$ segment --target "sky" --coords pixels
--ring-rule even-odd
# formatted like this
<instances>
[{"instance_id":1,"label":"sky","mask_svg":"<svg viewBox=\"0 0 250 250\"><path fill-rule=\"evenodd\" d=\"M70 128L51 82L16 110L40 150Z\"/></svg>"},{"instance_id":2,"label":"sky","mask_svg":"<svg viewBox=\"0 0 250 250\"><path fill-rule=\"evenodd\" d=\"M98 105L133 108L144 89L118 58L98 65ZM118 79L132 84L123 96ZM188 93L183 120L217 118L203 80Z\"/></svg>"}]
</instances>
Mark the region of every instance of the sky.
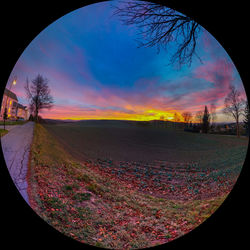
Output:
<instances>
[{"instance_id":1,"label":"sky","mask_svg":"<svg viewBox=\"0 0 250 250\"><path fill-rule=\"evenodd\" d=\"M9 87L13 78L17 76L17 84L11 88L17 95L19 102L24 105L28 105L24 88L27 78L31 81L39 74L48 79L52 95L54 99L54 106L49 110L44 110L40 113L43 118L58 119L107 119L130 120L154 120L164 116L165 119L172 120L175 113L180 114L188 110L194 114L198 111L203 111L205 106L216 105L218 122L230 121L233 119L221 114L224 106L224 100L229 91L230 84L232 84L241 92L242 98L246 98L245 90L237 70L227 53L216 40L207 31L202 28L197 42L197 53L203 62L194 56L191 66L184 65L180 68L168 63L176 45L171 43L168 51L162 50L158 53L156 47L148 48L142 47L138 48L138 27L131 25L127 26L122 23L118 16L113 15L115 2L106 1L89 5L71 12L57 20L41 32L29 45L24 51L13 68L6 87Z\"/></svg>"}]
</instances>

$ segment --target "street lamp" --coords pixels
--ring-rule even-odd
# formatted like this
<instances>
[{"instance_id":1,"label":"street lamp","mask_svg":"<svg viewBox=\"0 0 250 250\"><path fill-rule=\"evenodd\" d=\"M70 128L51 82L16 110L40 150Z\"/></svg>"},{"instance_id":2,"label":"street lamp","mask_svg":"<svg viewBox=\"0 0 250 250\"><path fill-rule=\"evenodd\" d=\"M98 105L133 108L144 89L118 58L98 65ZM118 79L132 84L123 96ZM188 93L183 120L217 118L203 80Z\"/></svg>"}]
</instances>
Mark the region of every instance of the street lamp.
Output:
<instances>
[{"instance_id":1,"label":"street lamp","mask_svg":"<svg viewBox=\"0 0 250 250\"><path fill-rule=\"evenodd\" d=\"M5 107L3 116L4 124L4 131L5 129L5 121L7 118L7 105L9 96L7 94L6 102L5 103ZM9 90L10 91L13 85L16 85L17 79L17 77L15 76L13 81L11 83Z\"/></svg>"},{"instance_id":2,"label":"street lamp","mask_svg":"<svg viewBox=\"0 0 250 250\"><path fill-rule=\"evenodd\" d=\"M16 85L16 79L14 79L12 83L12 85Z\"/></svg>"}]
</instances>

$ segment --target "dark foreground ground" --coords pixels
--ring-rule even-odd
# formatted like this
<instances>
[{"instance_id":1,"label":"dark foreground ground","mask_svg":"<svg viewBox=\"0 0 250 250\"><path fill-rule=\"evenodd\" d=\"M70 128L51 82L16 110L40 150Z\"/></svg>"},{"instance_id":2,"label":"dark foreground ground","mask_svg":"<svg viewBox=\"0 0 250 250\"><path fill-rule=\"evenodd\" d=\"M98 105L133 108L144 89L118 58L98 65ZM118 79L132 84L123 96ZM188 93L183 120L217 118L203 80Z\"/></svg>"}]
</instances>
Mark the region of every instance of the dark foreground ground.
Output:
<instances>
[{"instance_id":1,"label":"dark foreground ground","mask_svg":"<svg viewBox=\"0 0 250 250\"><path fill-rule=\"evenodd\" d=\"M215 212L222 203L232 189L238 177L245 159L248 142L247 138L240 138L210 135L191 134L180 131L164 129L142 128L123 123L107 123L103 127L101 122L93 123L75 123L47 125L43 126L36 124L35 128L28 174L28 191L31 207L48 223L60 232L81 242L105 248L118 249L138 249L150 247L169 242L189 232L198 226Z\"/></svg>"},{"instance_id":2,"label":"dark foreground ground","mask_svg":"<svg viewBox=\"0 0 250 250\"><path fill-rule=\"evenodd\" d=\"M151 164L156 161L162 161L172 163L196 163L201 167L218 168L229 167L238 163L242 166L247 150L248 141L247 137L237 138L234 136L226 136L207 134L196 134L172 129L140 127L122 122L93 121L91 122L85 122L51 125L45 126L62 144L73 156L80 160L110 159L116 161L131 161L142 162L147 164Z\"/></svg>"}]
</instances>

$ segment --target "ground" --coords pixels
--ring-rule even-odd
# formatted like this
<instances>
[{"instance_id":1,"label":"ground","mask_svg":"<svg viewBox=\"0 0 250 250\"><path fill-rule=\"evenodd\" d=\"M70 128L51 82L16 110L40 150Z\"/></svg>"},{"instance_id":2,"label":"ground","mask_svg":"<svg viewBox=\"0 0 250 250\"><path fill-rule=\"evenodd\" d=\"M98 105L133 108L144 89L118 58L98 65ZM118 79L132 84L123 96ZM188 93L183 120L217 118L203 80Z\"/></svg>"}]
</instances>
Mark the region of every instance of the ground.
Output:
<instances>
[{"instance_id":1,"label":"ground","mask_svg":"<svg viewBox=\"0 0 250 250\"><path fill-rule=\"evenodd\" d=\"M177 238L195 228L213 213L225 199L236 181L244 161L248 143L247 138L242 138L208 135L191 134L179 131L155 130L137 130L140 128L110 128L76 125L48 125L44 126L37 124L35 130L28 174L28 191L31 207L46 221L61 232L79 241L92 245L108 248L125 249L149 247L168 242ZM135 148L139 156L136 162L134 153ZM147 140L150 146L144 147Z\"/></svg>"},{"instance_id":2,"label":"ground","mask_svg":"<svg viewBox=\"0 0 250 250\"><path fill-rule=\"evenodd\" d=\"M26 177L28 166L29 153L33 135L33 130L34 124L33 122L29 122L22 125L11 126L14 127L5 135L1 138L1 142L4 158L8 169L14 183L21 194L27 203L29 203L27 192L27 184Z\"/></svg>"},{"instance_id":3,"label":"ground","mask_svg":"<svg viewBox=\"0 0 250 250\"><path fill-rule=\"evenodd\" d=\"M0 128L0 137L1 137L8 133L8 130Z\"/></svg>"},{"instance_id":4,"label":"ground","mask_svg":"<svg viewBox=\"0 0 250 250\"><path fill-rule=\"evenodd\" d=\"M5 125L22 125L26 123L28 121L7 121L9 120L5 121ZM4 125L4 121L0 121L0 125Z\"/></svg>"}]
</instances>

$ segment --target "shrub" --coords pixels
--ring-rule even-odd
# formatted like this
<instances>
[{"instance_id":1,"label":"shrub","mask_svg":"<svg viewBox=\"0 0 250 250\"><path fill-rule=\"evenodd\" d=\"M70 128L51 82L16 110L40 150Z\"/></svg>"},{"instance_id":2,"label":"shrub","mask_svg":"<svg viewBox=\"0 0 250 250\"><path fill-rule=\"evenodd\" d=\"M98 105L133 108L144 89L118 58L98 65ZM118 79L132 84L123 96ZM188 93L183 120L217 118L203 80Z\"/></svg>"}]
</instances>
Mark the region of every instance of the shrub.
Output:
<instances>
[{"instance_id":1,"label":"shrub","mask_svg":"<svg viewBox=\"0 0 250 250\"><path fill-rule=\"evenodd\" d=\"M86 183L90 183L92 180L88 175L84 174L82 175L78 175L77 178L79 181L82 181Z\"/></svg>"},{"instance_id":2,"label":"shrub","mask_svg":"<svg viewBox=\"0 0 250 250\"><path fill-rule=\"evenodd\" d=\"M86 187L87 189L88 190L98 195L98 194L102 194L103 193L103 189L98 185L94 183L91 184Z\"/></svg>"},{"instance_id":3,"label":"shrub","mask_svg":"<svg viewBox=\"0 0 250 250\"><path fill-rule=\"evenodd\" d=\"M62 187L64 188L63 189L68 191L73 190L73 187L70 185L66 185Z\"/></svg>"},{"instance_id":4,"label":"shrub","mask_svg":"<svg viewBox=\"0 0 250 250\"><path fill-rule=\"evenodd\" d=\"M74 195L73 199L80 201L90 200L91 194L89 193L78 193Z\"/></svg>"}]
</instances>

